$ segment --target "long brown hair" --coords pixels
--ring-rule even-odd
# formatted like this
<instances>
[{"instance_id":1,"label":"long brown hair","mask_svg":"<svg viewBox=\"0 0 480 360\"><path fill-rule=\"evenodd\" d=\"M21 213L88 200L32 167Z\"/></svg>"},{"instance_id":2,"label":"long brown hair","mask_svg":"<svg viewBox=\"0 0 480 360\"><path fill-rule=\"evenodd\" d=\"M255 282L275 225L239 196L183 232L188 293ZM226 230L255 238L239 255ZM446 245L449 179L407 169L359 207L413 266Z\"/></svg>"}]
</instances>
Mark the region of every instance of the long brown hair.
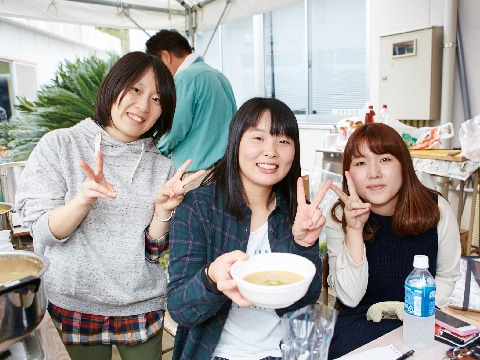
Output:
<instances>
[{"instance_id":1,"label":"long brown hair","mask_svg":"<svg viewBox=\"0 0 480 360\"><path fill-rule=\"evenodd\" d=\"M417 235L437 226L440 219L440 211L432 193L440 194L436 191L428 188L421 183L416 175L408 148L397 131L387 125L379 123L362 125L354 131L346 144L343 156L343 171L349 170L353 159L362 156L362 149L365 144L374 154L391 154L400 162L402 171L402 185L399 191L392 222L392 229L398 236ZM332 218L341 223L345 232L346 225L345 216L340 219L336 216L336 209L340 206L343 211L345 204L339 199L331 209ZM372 240L376 230L373 224L365 224L363 233L364 241ZM344 173L342 185L343 191L349 195L346 178Z\"/></svg>"}]
</instances>

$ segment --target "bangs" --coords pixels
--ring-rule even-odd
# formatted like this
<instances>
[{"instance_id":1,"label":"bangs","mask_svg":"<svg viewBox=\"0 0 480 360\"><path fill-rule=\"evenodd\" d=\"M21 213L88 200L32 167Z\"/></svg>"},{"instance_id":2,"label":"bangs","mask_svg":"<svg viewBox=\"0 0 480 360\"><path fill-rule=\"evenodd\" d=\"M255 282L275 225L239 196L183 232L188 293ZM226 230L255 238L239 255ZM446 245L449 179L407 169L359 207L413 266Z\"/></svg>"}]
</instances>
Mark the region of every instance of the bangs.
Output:
<instances>
[{"instance_id":1,"label":"bangs","mask_svg":"<svg viewBox=\"0 0 480 360\"><path fill-rule=\"evenodd\" d=\"M296 141L299 137L299 132L296 118L287 112L281 111L283 109L275 109L271 107L264 109L262 111L249 118L248 119L245 125L245 129L252 129L257 127L262 117L265 113L270 113L270 128L269 133L274 136L286 136Z\"/></svg>"},{"instance_id":2,"label":"bangs","mask_svg":"<svg viewBox=\"0 0 480 360\"><path fill-rule=\"evenodd\" d=\"M281 136L286 136L292 139L296 139L299 137L298 126L297 121L295 117L288 119L284 119L287 117L292 117L287 114L278 114L277 112L271 113L270 134L276 136L283 135Z\"/></svg>"},{"instance_id":3,"label":"bangs","mask_svg":"<svg viewBox=\"0 0 480 360\"><path fill-rule=\"evenodd\" d=\"M390 154L398 158L400 158L401 149L399 147L399 143L397 137L387 132L377 132L375 128L370 128L366 131L360 132L352 143L352 157L357 158L366 155L362 152L367 148L373 153L377 155L386 154Z\"/></svg>"}]
</instances>

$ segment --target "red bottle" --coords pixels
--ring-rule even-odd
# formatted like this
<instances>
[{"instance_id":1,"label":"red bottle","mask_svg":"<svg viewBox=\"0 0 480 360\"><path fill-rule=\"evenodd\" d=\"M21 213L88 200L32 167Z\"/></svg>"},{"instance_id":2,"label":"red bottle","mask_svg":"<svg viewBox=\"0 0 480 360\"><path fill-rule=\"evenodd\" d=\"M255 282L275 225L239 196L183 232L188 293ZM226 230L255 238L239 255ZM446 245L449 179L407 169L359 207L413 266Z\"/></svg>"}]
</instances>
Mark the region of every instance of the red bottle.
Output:
<instances>
[{"instance_id":1,"label":"red bottle","mask_svg":"<svg viewBox=\"0 0 480 360\"><path fill-rule=\"evenodd\" d=\"M365 116L365 124L370 124L374 123L374 121L375 113L373 109L373 105L369 105L369 109Z\"/></svg>"}]
</instances>

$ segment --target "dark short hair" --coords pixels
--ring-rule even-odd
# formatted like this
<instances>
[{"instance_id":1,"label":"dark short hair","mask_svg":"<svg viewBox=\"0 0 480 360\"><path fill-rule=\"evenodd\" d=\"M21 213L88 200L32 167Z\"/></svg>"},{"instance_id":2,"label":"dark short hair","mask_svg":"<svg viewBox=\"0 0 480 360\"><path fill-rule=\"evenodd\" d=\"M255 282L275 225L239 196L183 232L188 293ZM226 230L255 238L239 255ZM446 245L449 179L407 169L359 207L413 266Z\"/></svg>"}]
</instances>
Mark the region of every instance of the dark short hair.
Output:
<instances>
[{"instance_id":1,"label":"dark short hair","mask_svg":"<svg viewBox=\"0 0 480 360\"><path fill-rule=\"evenodd\" d=\"M176 104L176 94L175 87L172 75L166 66L156 56L150 55L138 51L129 53L120 58L113 66L101 84L97 93L95 107L95 120L101 125L106 126L110 125L111 119L111 110L113 105L120 95L119 103L125 95L125 90L132 87L149 69L153 70L156 80L157 90L160 96L160 104L162 109L162 113L155 123L152 128L142 135L142 138L152 137L155 142L159 140L162 135L170 131L172 126L174 113Z\"/></svg>"},{"instance_id":2,"label":"dark short hair","mask_svg":"<svg viewBox=\"0 0 480 360\"><path fill-rule=\"evenodd\" d=\"M233 215L240 219L242 218L242 203L246 200L242 182L240 177L239 150L241 138L246 131L257 126L263 114L268 111L271 117L270 134L277 136L282 135L287 136L293 140L295 151L292 165L286 176L272 188L272 195L283 193L289 205L289 214L293 220L295 216L297 204L296 194L297 186L297 181L301 174L299 132L297 120L291 109L283 102L274 98L264 98L256 97L245 102L238 110L230 123L227 147L223 157L204 183L215 182L217 187L226 200L226 207Z\"/></svg>"},{"instance_id":3,"label":"dark short hair","mask_svg":"<svg viewBox=\"0 0 480 360\"><path fill-rule=\"evenodd\" d=\"M176 57L180 58L191 53L192 53L192 49L187 39L176 30L161 30L147 40L146 45L146 53L152 55L158 55L159 52L165 50L171 53Z\"/></svg>"}]
</instances>

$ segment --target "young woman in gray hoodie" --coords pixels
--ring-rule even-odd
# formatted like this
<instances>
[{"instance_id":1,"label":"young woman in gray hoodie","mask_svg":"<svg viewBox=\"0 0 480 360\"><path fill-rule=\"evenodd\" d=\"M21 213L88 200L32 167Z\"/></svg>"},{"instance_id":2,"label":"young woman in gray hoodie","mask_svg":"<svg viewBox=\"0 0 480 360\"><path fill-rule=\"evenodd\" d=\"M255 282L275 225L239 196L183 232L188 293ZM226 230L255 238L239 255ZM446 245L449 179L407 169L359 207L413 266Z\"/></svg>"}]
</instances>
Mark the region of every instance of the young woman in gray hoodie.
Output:
<instances>
[{"instance_id":1,"label":"young woman in gray hoodie","mask_svg":"<svg viewBox=\"0 0 480 360\"><path fill-rule=\"evenodd\" d=\"M23 225L28 227L33 238L35 251L43 253L50 260L50 267L43 277L49 302L48 310L72 359L111 359L112 345L116 345L123 359L161 359L161 341L167 278L157 259L168 249L168 230L171 216L177 206L183 199L183 186L202 175L204 170L182 181L181 177L191 161L186 161L176 172L171 161L160 154L155 145L156 141L171 128L176 103L174 81L169 71L158 58L139 52L132 52L122 57L112 68L100 86L95 103L95 120L88 118L70 128L55 130L44 135L33 151L22 173L16 196L17 206Z\"/></svg>"}]
</instances>

